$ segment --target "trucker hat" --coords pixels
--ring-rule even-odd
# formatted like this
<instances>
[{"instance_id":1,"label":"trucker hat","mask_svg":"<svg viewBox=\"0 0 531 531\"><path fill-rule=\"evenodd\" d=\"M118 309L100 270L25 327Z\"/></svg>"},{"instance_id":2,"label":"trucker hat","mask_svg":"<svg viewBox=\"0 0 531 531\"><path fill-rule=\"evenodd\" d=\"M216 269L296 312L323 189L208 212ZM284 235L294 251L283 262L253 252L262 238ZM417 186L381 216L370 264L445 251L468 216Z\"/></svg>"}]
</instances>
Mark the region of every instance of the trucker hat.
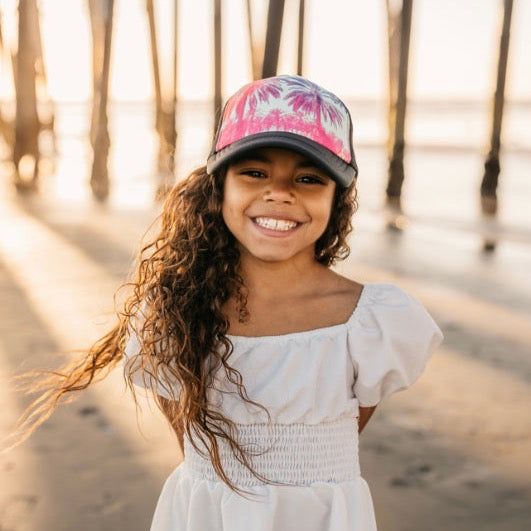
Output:
<instances>
[{"instance_id":1,"label":"trucker hat","mask_svg":"<svg viewBox=\"0 0 531 531\"><path fill-rule=\"evenodd\" d=\"M282 75L254 81L240 88L225 104L207 163L207 171L211 174L249 150L265 147L276 147L292 149L305 155L326 171L341 187L348 187L357 176L358 172L352 142L352 120L346 105L335 95L303 77L291 75Z\"/></svg>"}]
</instances>

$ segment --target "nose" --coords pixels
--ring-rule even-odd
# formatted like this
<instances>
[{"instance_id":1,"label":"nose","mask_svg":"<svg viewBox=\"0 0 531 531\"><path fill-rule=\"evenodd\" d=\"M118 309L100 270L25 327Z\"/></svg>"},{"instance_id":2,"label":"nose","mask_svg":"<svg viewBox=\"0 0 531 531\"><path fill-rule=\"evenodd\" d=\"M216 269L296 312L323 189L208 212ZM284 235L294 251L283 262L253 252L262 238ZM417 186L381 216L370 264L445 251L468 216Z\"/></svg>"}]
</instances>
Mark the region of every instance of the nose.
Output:
<instances>
[{"instance_id":1,"label":"nose","mask_svg":"<svg viewBox=\"0 0 531 531\"><path fill-rule=\"evenodd\" d=\"M275 180L270 182L264 191L264 200L268 202L272 202L287 203L289 204L294 202L295 198L293 191L291 187L290 183L282 180Z\"/></svg>"}]
</instances>

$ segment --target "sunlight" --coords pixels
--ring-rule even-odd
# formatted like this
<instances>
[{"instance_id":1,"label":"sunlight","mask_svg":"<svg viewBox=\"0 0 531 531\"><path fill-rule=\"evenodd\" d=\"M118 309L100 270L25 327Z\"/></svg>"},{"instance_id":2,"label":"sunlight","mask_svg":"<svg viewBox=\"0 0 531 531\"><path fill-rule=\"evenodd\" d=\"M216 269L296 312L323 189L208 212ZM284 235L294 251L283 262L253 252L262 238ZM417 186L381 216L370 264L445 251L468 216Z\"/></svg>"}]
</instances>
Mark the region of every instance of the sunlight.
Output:
<instances>
[{"instance_id":1,"label":"sunlight","mask_svg":"<svg viewBox=\"0 0 531 531\"><path fill-rule=\"evenodd\" d=\"M477 100L490 98L498 37L498 0L471 0L465 3L455 0L435 4L428 0L418 0L415 4L411 50L410 94L414 98L447 99L463 98ZM309 0L307 4L305 64L306 74L317 82L333 88L345 98L384 99L387 87L386 72L387 57L385 12L378 2L335 0L328 2ZM86 0L71 0L63 2L40 0L43 45L50 95L54 101L85 101L91 97L91 39ZM113 99L131 101L150 100L153 94L147 19L144 1L115 0L111 93ZM186 100L203 100L211 97L213 88L212 13L210 0L197 0L193 2L180 2L178 37L179 63L178 76L179 96ZM223 0L224 93L231 93L250 78L249 44L242 0ZM531 2L518 3L512 34L508 90L512 97L529 99L531 68L515 68L515 64L531 66L531 37L527 29L531 23ZM287 2L278 72L293 73L295 68L296 26L294 3ZM171 64L172 1L155 1L162 64ZM16 50L16 0L0 0L6 44ZM258 36L263 30L266 12L260 0L254 0L253 11ZM2 75L0 81L0 98L12 97L11 75ZM8 58L5 52L1 70L9 72Z\"/></svg>"},{"instance_id":2,"label":"sunlight","mask_svg":"<svg viewBox=\"0 0 531 531\"><path fill-rule=\"evenodd\" d=\"M0 196L0 232L3 236L0 240L0 255L5 266L17 285L22 289L28 304L61 351L54 363L59 364L65 361L64 354L88 345L114 322L112 307L113 294L117 287L117 279L108 272L103 265L91 259L81 249ZM150 442L138 437L134 404L124 393L125 385L120 371L114 371L106 380L92 389L95 397L105 405L106 413L117 427L128 439L128 443L139 451L139 459L141 463L144 455L142 451L148 444L158 444L167 448L170 434L160 415L142 416L142 427L151 438ZM36 360L21 360L20 370L30 370ZM139 393L140 405L149 410L151 404ZM12 411L16 414L21 413L15 406ZM65 264L68 264L69 273L65 274ZM3 369L0 363L0 373L4 374ZM6 418L12 422L13 415ZM4 419L0 428L5 428ZM122 247L125 241L119 240ZM123 233L116 237L122 239Z\"/></svg>"}]
</instances>

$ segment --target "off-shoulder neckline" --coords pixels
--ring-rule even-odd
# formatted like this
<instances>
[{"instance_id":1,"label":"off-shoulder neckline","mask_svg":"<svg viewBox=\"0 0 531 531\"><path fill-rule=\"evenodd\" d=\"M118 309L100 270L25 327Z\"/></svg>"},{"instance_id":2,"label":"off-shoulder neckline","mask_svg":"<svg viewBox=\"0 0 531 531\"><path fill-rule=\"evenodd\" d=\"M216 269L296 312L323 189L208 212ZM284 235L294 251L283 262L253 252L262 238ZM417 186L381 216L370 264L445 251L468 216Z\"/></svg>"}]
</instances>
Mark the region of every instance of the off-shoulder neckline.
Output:
<instances>
[{"instance_id":1,"label":"off-shoulder neckline","mask_svg":"<svg viewBox=\"0 0 531 531\"><path fill-rule=\"evenodd\" d=\"M362 307L366 305L367 301L370 300L369 296L372 289L378 286L383 286L383 284L364 284L356 305L350 316L345 322L333 325L306 330L290 332L282 334L274 335L245 336L239 335L227 334L227 338L232 341L242 342L263 341L270 341L287 340L295 338L302 338L310 336L331 333L347 328L356 318Z\"/></svg>"}]
</instances>

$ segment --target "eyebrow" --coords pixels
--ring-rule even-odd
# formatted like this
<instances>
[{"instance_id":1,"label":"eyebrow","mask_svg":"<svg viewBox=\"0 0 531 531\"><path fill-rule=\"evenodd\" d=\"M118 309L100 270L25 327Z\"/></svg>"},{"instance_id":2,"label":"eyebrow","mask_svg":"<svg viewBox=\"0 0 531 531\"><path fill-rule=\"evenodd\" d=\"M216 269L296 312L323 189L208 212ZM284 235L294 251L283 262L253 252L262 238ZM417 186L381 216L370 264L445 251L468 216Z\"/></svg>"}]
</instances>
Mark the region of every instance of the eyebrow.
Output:
<instances>
[{"instance_id":1,"label":"eyebrow","mask_svg":"<svg viewBox=\"0 0 531 531\"><path fill-rule=\"evenodd\" d=\"M269 164L273 163L271 159L261 152L251 151L235 159L233 163L238 164L246 163L255 161ZM319 166L319 165L308 158L304 157L296 166L298 168L313 168L322 171L326 171Z\"/></svg>"}]
</instances>

